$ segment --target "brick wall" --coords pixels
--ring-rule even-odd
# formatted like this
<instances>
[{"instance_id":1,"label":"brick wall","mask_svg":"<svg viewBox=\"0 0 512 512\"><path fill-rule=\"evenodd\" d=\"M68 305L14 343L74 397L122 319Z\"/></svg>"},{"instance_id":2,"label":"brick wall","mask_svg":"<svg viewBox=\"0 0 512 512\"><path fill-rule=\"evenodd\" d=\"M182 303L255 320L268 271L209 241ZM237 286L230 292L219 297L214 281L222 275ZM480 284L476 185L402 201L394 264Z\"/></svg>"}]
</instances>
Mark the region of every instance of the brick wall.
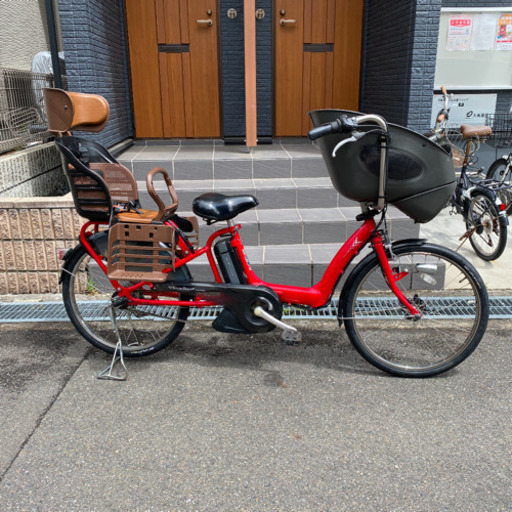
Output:
<instances>
[{"instance_id":1,"label":"brick wall","mask_svg":"<svg viewBox=\"0 0 512 512\"><path fill-rule=\"evenodd\" d=\"M408 105L409 106L407 119L405 125L419 132L427 131L430 127L430 115L432 107L432 93L434 85L439 27L440 19L441 0L417 0L414 33L412 43L413 47L411 57L411 75Z\"/></svg>"},{"instance_id":2,"label":"brick wall","mask_svg":"<svg viewBox=\"0 0 512 512\"><path fill-rule=\"evenodd\" d=\"M399 2L392 0L366 0L365 52L363 56L364 66L364 75L362 79L362 93L361 110L382 115L389 121L399 124L406 124L409 110L409 94L416 8L416 0L406 0Z\"/></svg>"},{"instance_id":3,"label":"brick wall","mask_svg":"<svg viewBox=\"0 0 512 512\"><path fill-rule=\"evenodd\" d=\"M65 53L66 69L69 90L79 92L102 94L110 104L111 111L109 123L100 135L86 135L108 147L133 136L132 117L130 103L128 66L127 64L125 28L122 0L58 0L63 49Z\"/></svg>"},{"instance_id":4,"label":"brick wall","mask_svg":"<svg viewBox=\"0 0 512 512\"><path fill-rule=\"evenodd\" d=\"M19 199L0 199L0 294L20 294L59 293L60 262L57 257L57 250L74 247L77 243L77 238L83 221L76 212L72 198L68 195L63 197Z\"/></svg>"}]
</instances>

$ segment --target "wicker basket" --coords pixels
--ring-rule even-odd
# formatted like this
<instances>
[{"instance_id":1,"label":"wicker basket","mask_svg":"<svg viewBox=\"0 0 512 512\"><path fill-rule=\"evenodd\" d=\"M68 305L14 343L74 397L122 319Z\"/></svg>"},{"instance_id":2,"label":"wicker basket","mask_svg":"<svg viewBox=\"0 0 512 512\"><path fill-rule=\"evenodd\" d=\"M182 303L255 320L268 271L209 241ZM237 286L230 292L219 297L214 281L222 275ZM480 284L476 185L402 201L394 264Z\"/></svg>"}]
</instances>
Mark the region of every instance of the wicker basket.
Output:
<instances>
[{"instance_id":1,"label":"wicker basket","mask_svg":"<svg viewBox=\"0 0 512 512\"><path fill-rule=\"evenodd\" d=\"M175 258L175 229L171 226L159 224L118 223L111 227L109 234L109 245L107 274L110 279L119 280L161 282L166 281L169 269L174 270Z\"/></svg>"},{"instance_id":2,"label":"wicker basket","mask_svg":"<svg viewBox=\"0 0 512 512\"><path fill-rule=\"evenodd\" d=\"M456 180L452 158L446 151L425 137L413 131L397 125L389 124L390 142L388 150L388 166L385 190L387 202L392 204L417 222L427 222L436 216L447 203L455 188ZM367 203L376 203L378 198L378 185L380 169L380 148L377 133L372 133L355 142L342 146L334 159L331 154L336 145L351 134L335 134L320 138L318 142L335 189L341 194L355 201ZM343 114L351 116L362 114L340 110L318 110L310 113L315 126L333 121ZM376 129L374 125L366 127L359 127L361 131Z\"/></svg>"}]
</instances>

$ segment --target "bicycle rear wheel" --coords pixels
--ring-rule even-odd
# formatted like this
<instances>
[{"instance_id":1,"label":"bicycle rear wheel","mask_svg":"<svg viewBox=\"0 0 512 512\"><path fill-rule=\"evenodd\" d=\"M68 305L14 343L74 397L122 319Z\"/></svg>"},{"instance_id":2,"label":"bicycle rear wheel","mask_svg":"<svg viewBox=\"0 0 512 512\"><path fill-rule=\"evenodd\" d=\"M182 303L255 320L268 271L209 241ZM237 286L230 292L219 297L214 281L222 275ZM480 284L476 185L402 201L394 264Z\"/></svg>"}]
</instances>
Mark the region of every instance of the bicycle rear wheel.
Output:
<instances>
[{"instance_id":1,"label":"bicycle rear wheel","mask_svg":"<svg viewBox=\"0 0 512 512\"><path fill-rule=\"evenodd\" d=\"M93 345L109 353L113 353L118 342L111 316L111 306L116 294L115 290L106 276L83 246L79 246L63 267L62 282L62 289L64 305L71 321L80 334ZM123 346L123 355L135 357L148 355L163 349L178 337L188 316L189 309L185 307L157 306L121 306L114 309L117 327Z\"/></svg>"},{"instance_id":2,"label":"bicycle rear wheel","mask_svg":"<svg viewBox=\"0 0 512 512\"><path fill-rule=\"evenodd\" d=\"M486 329L489 309L489 300L484 284L477 272L464 258L450 250L431 244L401 244L393 248L394 258L388 259L397 285L405 295L422 313L421 320L413 320L394 294L390 291L382 272L377 256L373 254L364 259L352 273L341 295L343 314L347 335L358 352L371 364L393 375L404 377L427 377L442 373L456 366L466 359L478 345Z\"/></svg>"},{"instance_id":3,"label":"bicycle rear wheel","mask_svg":"<svg viewBox=\"0 0 512 512\"><path fill-rule=\"evenodd\" d=\"M500 257L505 249L507 241L507 227L505 223L506 219L501 219L497 208L495 204L495 198L493 193L480 187L472 193L470 198L465 204L465 210L464 215L466 223L466 228L470 232L469 241L475 252L480 258L486 261L491 261Z\"/></svg>"},{"instance_id":4,"label":"bicycle rear wheel","mask_svg":"<svg viewBox=\"0 0 512 512\"><path fill-rule=\"evenodd\" d=\"M500 158L491 164L487 173L487 178L496 180L504 185L508 185L508 187L497 190L497 194L502 202L507 205L507 213L509 216L512 212L512 185L511 181L512 177L512 168L508 166L507 158Z\"/></svg>"}]
</instances>

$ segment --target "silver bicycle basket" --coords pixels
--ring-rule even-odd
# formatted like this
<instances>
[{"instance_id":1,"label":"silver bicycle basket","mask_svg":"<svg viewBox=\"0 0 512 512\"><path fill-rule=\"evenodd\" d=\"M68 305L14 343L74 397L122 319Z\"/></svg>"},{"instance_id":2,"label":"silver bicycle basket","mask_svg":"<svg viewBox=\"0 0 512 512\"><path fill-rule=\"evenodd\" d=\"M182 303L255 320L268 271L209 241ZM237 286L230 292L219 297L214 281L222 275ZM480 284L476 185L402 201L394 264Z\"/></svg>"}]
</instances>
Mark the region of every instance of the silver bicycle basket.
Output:
<instances>
[{"instance_id":1,"label":"silver bicycle basket","mask_svg":"<svg viewBox=\"0 0 512 512\"><path fill-rule=\"evenodd\" d=\"M387 202L393 205L417 222L424 223L434 218L447 203L455 188L456 180L452 158L444 149L416 132L395 124L389 124L390 142L388 149L388 165L385 192ZM321 151L334 187L341 194L357 202L377 203L380 155L379 133L372 133L359 140L341 147L333 159L332 154L333 148L342 140L351 136L348 134L335 134L322 137L317 141ZM315 127L333 121L342 115L355 116L363 114L341 110L317 110L309 113ZM370 125L359 127L359 131L371 131L378 127Z\"/></svg>"}]
</instances>

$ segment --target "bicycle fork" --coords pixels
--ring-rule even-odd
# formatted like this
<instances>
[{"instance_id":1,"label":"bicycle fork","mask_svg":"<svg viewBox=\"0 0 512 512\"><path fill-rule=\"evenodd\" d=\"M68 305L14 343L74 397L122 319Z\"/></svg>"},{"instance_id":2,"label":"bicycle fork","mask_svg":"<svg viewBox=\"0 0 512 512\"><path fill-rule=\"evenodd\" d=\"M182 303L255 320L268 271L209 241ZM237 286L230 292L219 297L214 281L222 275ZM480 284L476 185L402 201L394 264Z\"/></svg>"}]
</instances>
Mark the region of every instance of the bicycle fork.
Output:
<instances>
[{"instance_id":1,"label":"bicycle fork","mask_svg":"<svg viewBox=\"0 0 512 512\"><path fill-rule=\"evenodd\" d=\"M373 239L372 244L377 255L386 280L391 290L400 302L407 310L412 320L417 321L423 316L418 309L412 304L397 286L396 281L403 278L408 273L404 272L398 272L398 274L393 273L387 257L385 248L381 238ZM391 245L389 245L389 249L391 252Z\"/></svg>"}]
</instances>

